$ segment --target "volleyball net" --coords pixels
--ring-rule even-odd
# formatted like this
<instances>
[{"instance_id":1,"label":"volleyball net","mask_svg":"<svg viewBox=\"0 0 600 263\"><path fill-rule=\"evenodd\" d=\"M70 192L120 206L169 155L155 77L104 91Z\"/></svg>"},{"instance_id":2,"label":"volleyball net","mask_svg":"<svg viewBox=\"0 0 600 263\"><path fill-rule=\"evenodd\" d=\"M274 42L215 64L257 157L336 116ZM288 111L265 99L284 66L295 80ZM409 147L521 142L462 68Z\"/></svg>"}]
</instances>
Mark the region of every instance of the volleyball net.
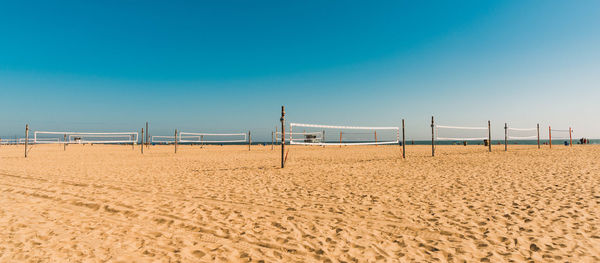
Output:
<instances>
[{"instance_id":1,"label":"volleyball net","mask_svg":"<svg viewBox=\"0 0 600 263\"><path fill-rule=\"evenodd\" d=\"M318 146L333 145L345 146L360 145L371 145L398 144L400 141L400 127L369 127L347 126L339 126L312 124L290 123L290 132L285 134L285 140L294 145L314 145Z\"/></svg>"},{"instance_id":2,"label":"volleyball net","mask_svg":"<svg viewBox=\"0 0 600 263\"><path fill-rule=\"evenodd\" d=\"M138 140L138 132L121 132L107 133L93 132L95 133L87 132L57 132L39 131L35 131L32 143L37 144L136 144Z\"/></svg>"},{"instance_id":3,"label":"volleyball net","mask_svg":"<svg viewBox=\"0 0 600 263\"><path fill-rule=\"evenodd\" d=\"M517 128L507 127L507 136L506 136L508 140L535 140L539 139L539 135L538 128Z\"/></svg>"},{"instance_id":4,"label":"volleyball net","mask_svg":"<svg viewBox=\"0 0 600 263\"><path fill-rule=\"evenodd\" d=\"M434 135L436 141L481 141L489 139L488 131L488 127L473 127L455 126L439 125L435 125L435 137Z\"/></svg>"},{"instance_id":5,"label":"volleyball net","mask_svg":"<svg viewBox=\"0 0 600 263\"><path fill-rule=\"evenodd\" d=\"M549 128L549 139L552 140L570 140L572 139L573 131L571 128L567 129L552 129L550 126Z\"/></svg>"},{"instance_id":6,"label":"volleyball net","mask_svg":"<svg viewBox=\"0 0 600 263\"><path fill-rule=\"evenodd\" d=\"M248 133L199 133L183 132L179 132L177 140L178 143L190 143L205 144L236 143L241 143L248 142Z\"/></svg>"}]
</instances>

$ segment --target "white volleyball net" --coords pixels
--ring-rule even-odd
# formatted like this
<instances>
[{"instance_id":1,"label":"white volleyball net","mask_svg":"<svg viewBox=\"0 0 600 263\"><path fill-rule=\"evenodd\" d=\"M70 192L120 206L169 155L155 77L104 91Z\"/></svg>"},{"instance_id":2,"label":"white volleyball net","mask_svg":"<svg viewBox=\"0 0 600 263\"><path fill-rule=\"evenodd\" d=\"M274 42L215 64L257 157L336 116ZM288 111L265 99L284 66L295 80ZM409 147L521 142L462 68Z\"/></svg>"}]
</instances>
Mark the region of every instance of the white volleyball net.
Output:
<instances>
[{"instance_id":1,"label":"white volleyball net","mask_svg":"<svg viewBox=\"0 0 600 263\"><path fill-rule=\"evenodd\" d=\"M455 126L439 125L435 125L435 137L436 141L456 141L460 142L465 141L481 141L489 139L488 132L488 127L471 127Z\"/></svg>"},{"instance_id":2,"label":"white volleyball net","mask_svg":"<svg viewBox=\"0 0 600 263\"><path fill-rule=\"evenodd\" d=\"M58 132L38 131L34 131L33 144L65 144L63 143L72 144L136 144L138 140L138 132L118 132L112 133L68 132Z\"/></svg>"},{"instance_id":3,"label":"white volleyball net","mask_svg":"<svg viewBox=\"0 0 600 263\"><path fill-rule=\"evenodd\" d=\"M175 136L151 136L151 142L154 144L173 144L175 141Z\"/></svg>"},{"instance_id":4,"label":"white volleyball net","mask_svg":"<svg viewBox=\"0 0 600 263\"><path fill-rule=\"evenodd\" d=\"M177 139L178 143L206 144L216 144L239 143L243 143L248 142L248 133L200 133L180 132Z\"/></svg>"},{"instance_id":5,"label":"white volleyball net","mask_svg":"<svg viewBox=\"0 0 600 263\"><path fill-rule=\"evenodd\" d=\"M507 139L510 140L537 140L538 138L538 129L536 128L516 128L508 127L507 130Z\"/></svg>"},{"instance_id":6,"label":"white volleyball net","mask_svg":"<svg viewBox=\"0 0 600 263\"><path fill-rule=\"evenodd\" d=\"M369 127L347 126L337 126L312 124L290 123L290 133L285 133L285 138L290 144L299 145L315 145L319 146L330 145L372 145L399 144L400 140L400 127Z\"/></svg>"},{"instance_id":7,"label":"white volleyball net","mask_svg":"<svg viewBox=\"0 0 600 263\"><path fill-rule=\"evenodd\" d=\"M569 140L571 139L573 134L573 130L571 129L550 129L550 133L549 136L551 140Z\"/></svg>"}]
</instances>

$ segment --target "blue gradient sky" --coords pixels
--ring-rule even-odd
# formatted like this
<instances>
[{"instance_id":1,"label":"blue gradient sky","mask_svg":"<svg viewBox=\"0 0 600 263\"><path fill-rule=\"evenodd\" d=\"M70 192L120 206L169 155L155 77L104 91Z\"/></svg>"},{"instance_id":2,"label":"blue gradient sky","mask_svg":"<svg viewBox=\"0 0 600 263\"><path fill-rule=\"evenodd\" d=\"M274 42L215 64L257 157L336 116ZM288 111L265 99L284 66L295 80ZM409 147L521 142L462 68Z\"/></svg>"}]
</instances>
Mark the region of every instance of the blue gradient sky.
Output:
<instances>
[{"instance_id":1,"label":"blue gradient sky","mask_svg":"<svg viewBox=\"0 0 600 263\"><path fill-rule=\"evenodd\" d=\"M152 135L172 134L173 129L210 132L251 130L257 140L268 138L279 117L280 105L287 105L288 120L295 122L355 125L399 125L401 118L407 119L408 139L424 139L429 136L428 121L434 114L439 123L482 127L491 118L494 137L501 138L504 121L520 127L533 127L536 123L561 128L574 127L577 136L600 137L600 1L505 1L380 2L330 1L171 1L165 2L139 1L0 1L0 132L2 136L21 135L26 122L35 130L112 131L139 130L146 120L150 122Z\"/></svg>"}]
</instances>

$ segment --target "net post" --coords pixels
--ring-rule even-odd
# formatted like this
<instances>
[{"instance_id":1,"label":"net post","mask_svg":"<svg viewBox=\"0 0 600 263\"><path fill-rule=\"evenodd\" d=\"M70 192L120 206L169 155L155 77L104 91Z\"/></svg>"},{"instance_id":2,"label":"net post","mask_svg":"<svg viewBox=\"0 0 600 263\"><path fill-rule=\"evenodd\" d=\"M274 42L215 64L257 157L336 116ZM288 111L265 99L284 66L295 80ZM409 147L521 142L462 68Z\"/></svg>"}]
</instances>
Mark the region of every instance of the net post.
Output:
<instances>
[{"instance_id":1,"label":"net post","mask_svg":"<svg viewBox=\"0 0 600 263\"><path fill-rule=\"evenodd\" d=\"M284 168L285 164L284 156L285 154L285 108L283 105L281 108L281 115L280 119L282 131L281 142L282 142L281 145L281 168Z\"/></svg>"},{"instance_id":2,"label":"net post","mask_svg":"<svg viewBox=\"0 0 600 263\"><path fill-rule=\"evenodd\" d=\"M569 131L570 143L569 144L571 148L572 146L572 129L573 128L569 127Z\"/></svg>"},{"instance_id":3,"label":"net post","mask_svg":"<svg viewBox=\"0 0 600 263\"><path fill-rule=\"evenodd\" d=\"M67 136L68 135L64 134L63 145L64 151L66 151L67 140Z\"/></svg>"},{"instance_id":4,"label":"net post","mask_svg":"<svg viewBox=\"0 0 600 263\"><path fill-rule=\"evenodd\" d=\"M321 138L323 145L324 148L325 146L326 141L325 138L325 130L322 130L322 140Z\"/></svg>"},{"instance_id":5,"label":"net post","mask_svg":"<svg viewBox=\"0 0 600 263\"><path fill-rule=\"evenodd\" d=\"M248 147L249 152L251 149L251 145L252 141L251 136L251 131L248 131L248 142L249 140Z\"/></svg>"},{"instance_id":6,"label":"net post","mask_svg":"<svg viewBox=\"0 0 600 263\"><path fill-rule=\"evenodd\" d=\"M551 149L552 147L552 143L551 130L551 126L548 127L549 133L549 145Z\"/></svg>"},{"instance_id":7,"label":"net post","mask_svg":"<svg viewBox=\"0 0 600 263\"><path fill-rule=\"evenodd\" d=\"M406 143L405 138L405 121L406 120L402 119L402 156L404 160L405 158L405 147Z\"/></svg>"},{"instance_id":8,"label":"net post","mask_svg":"<svg viewBox=\"0 0 600 263\"><path fill-rule=\"evenodd\" d=\"M140 149L141 147L141 154L145 153L143 152L144 146L144 128L142 128L141 131L141 137L142 143Z\"/></svg>"},{"instance_id":9,"label":"net post","mask_svg":"<svg viewBox=\"0 0 600 263\"><path fill-rule=\"evenodd\" d=\"M537 144L539 150L540 148L540 135L539 122L537 125Z\"/></svg>"},{"instance_id":10,"label":"net post","mask_svg":"<svg viewBox=\"0 0 600 263\"><path fill-rule=\"evenodd\" d=\"M489 120L488 121L488 140L489 152L493 151L492 150L492 146L491 148L492 143L491 138L491 124Z\"/></svg>"},{"instance_id":11,"label":"net post","mask_svg":"<svg viewBox=\"0 0 600 263\"><path fill-rule=\"evenodd\" d=\"M434 126L435 128L434 120L434 116L432 116L431 119L431 129L432 139L431 143L432 149L432 157L436 156L435 155L435 143Z\"/></svg>"},{"instance_id":12,"label":"net post","mask_svg":"<svg viewBox=\"0 0 600 263\"><path fill-rule=\"evenodd\" d=\"M506 122L504 127L505 131L505 151L507 151L507 144L508 128L507 124Z\"/></svg>"},{"instance_id":13,"label":"net post","mask_svg":"<svg viewBox=\"0 0 600 263\"><path fill-rule=\"evenodd\" d=\"M340 131L340 146L338 147L342 147L342 144L341 146L342 142L342 131Z\"/></svg>"},{"instance_id":14,"label":"net post","mask_svg":"<svg viewBox=\"0 0 600 263\"><path fill-rule=\"evenodd\" d=\"M274 148L274 133L272 130L272 141L271 150L275 149Z\"/></svg>"},{"instance_id":15,"label":"net post","mask_svg":"<svg viewBox=\"0 0 600 263\"><path fill-rule=\"evenodd\" d=\"M377 132L375 129L374 133L375 143L377 143ZM374 145L377 146L377 144Z\"/></svg>"},{"instance_id":16,"label":"net post","mask_svg":"<svg viewBox=\"0 0 600 263\"><path fill-rule=\"evenodd\" d=\"M27 154L28 142L29 128L28 124L26 124L25 133L25 155L24 153L25 158L27 158Z\"/></svg>"},{"instance_id":17,"label":"net post","mask_svg":"<svg viewBox=\"0 0 600 263\"><path fill-rule=\"evenodd\" d=\"M175 129L174 138L174 151L175 155L177 153L178 135L177 129Z\"/></svg>"}]
</instances>

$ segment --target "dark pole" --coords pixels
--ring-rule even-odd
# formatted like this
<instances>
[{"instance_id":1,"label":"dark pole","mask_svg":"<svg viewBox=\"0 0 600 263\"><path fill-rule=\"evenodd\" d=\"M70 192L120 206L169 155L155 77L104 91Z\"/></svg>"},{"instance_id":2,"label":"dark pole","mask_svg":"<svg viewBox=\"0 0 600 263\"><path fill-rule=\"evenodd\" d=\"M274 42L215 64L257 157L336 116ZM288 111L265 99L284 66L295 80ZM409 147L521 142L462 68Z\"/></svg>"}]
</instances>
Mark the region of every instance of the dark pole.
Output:
<instances>
[{"instance_id":1,"label":"dark pole","mask_svg":"<svg viewBox=\"0 0 600 263\"><path fill-rule=\"evenodd\" d=\"M26 124L25 135L25 158L27 158L27 154L28 142L29 128L28 124Z\"/></svg>"},{"instance_id":2,"label":"dark pole","mask_svg":"<svg viewBox=\"0 0 600 263\"><path fill-rule=\"evenodd\" d=\"M435 146L434 126L435 128L434 121L434 116L432 116L431 121L432 140L432 157L435 156L435 149L434 144Z\"/></svg>"},{"instance_id":3,"label":"dark pole","mask_svg":"<svg viewBox=\"0 0 600 263\"><path fill-rule=\"evenodd\" d=\"M177 129L175 129L174 140L174 152L177 153L177 149L178 135Z\"/></svg>"},{"instance_id":4,"label":"dark pole","mask_svg":"<svg viewBox=\"0 0 600 263\"><path fill-rule=\"evenodd\" d=\"M406 120L402 119L402 150L403 160L405 157L405 147L406 143L405 138L405 121Z\"/></svg>"},{"instance_id":5,"label":"dark pole","mask_svg":"<svg viewBox=\"0 0 600 263\"><path fill-rule=\"evenodd\" d=\"M63 143L64 147L64 151L66 151L67 140L67 136L68 135L64 134L64 139Z\"/></svg>"},{"instance_id":6,"label":"dark pole","mask_svg":"<svg viewBox=\"0 0 600 263\"><path fill-rule=\"evenodd\" d=\"M540 149L540 137L539 122L537 125L537 141L538 149Z\"/></svg>"},{"instance_id":7,"label":"dark pole","mask_svg":"<svg viewBox=\"0 0 600 263\"><path fill-rule=\"evenodd\" d=\"M507 135L508 131L507 133L508 126L507 128L507 123L505 123L505 128L504 126L505 132L505 151L507 151L507 136L508 134Z\"/></svg>"},{"instance_id":8,"label":"dark pole","mask_svg":"<svg viewBox=\"0 0 600 263\"><path fill-rule=\"evenodd\" d=\"M144 134L144 128L142 128L141 131L142 139L141 137L142 142L141 147L141 154L143 154L144 144L144 137L145 139Z\"/></svg>"},{"instance_id":9,"label":"dark pole","mask_svg":"<svg viewBox=\"0 0 600 263\"><path fill-rule=\"evenodd\" d=\"M281 142L282 142L281 153L281 168L284 168L285 162L284 158L285 158L285 115L285 108L286 107L282 106L281 111L281 117L280 119L282 131Z\"/></svg>"},{"instance_id":10,"label":"dark pole","mask_svg":"<svg viewBox=\"0 0 600 263\"><path fill-rule=\"evenodd\" d=\"M488 141L489 151L490 153L492 149L490 148L492 148L491 145L492 145L491 138L491 124L489 120L488 121Z\"/></svg>"},{"instance_id":11,"label":"dark pole","mask_svg":"<svg viewBox=\"0 0 600 263\"><path fill-rule=\"evenodd\" d=\"M252 132L248 131L248 137L249 141L248 148L250 152L251 149L251 145L252 141L251 137L251 133Z\"/></svg>"}]
</instances>

